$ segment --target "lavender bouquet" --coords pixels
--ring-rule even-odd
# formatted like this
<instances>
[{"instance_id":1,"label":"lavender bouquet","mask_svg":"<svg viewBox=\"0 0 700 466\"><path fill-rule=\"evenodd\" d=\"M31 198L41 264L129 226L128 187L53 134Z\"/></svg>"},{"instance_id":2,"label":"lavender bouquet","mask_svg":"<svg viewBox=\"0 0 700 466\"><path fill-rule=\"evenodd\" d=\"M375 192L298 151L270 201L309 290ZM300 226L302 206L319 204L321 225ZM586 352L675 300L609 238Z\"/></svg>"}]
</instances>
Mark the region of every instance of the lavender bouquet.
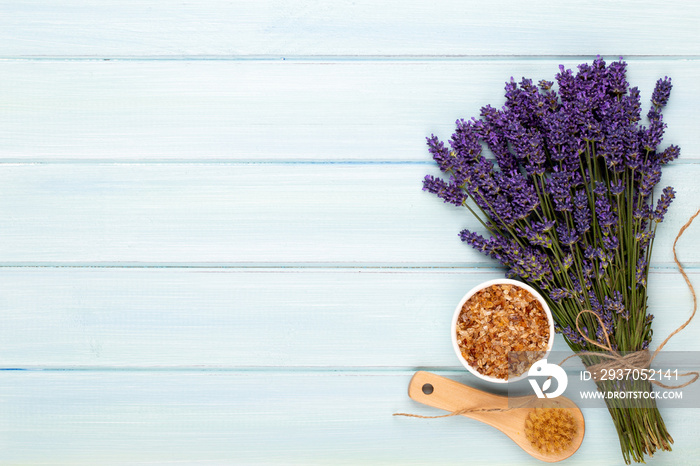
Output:
<instances>
[{"instance_id":1,"label":"lavender bouquet","mask_svg":"<svg viewBox=\"0 0 700 466\"><path fill-rule=\"evenodd\" d=\"M659 79L652 94L646 126L641 125L640 92L628 85L624 60L609 63L598 57L592 64L580 64L576 73L561 66L555 83L543 80L536 85L529 78L517 83L512 79L505 85L505 106L500 109L485 105L478 119L458 120L448 147L433 135L427 139L430 152L448 180L426 175L422 188L457 206L464 206L480 221L489 236L465 229L459 235L463 242L505 265L509 277L519 279L538 289L547 300L560 331L573 351L602 351L585 340L575 325L578 318L584 334L606 346L606 335L613 349L622 352L646 351L652 338L652 315L647 313L647 277L656 228L663 219L675 194L671 187L666 187L654 201L654 189L661 177L661 167L679 156L679 146L659 148L666 125L660 113L670 97L671 79ZM622 408L612 400L605 400L617 428L624 460L642 461L657 450L669 450L672 440L652 398L636 408ZM583 309L596 313L579 315Z\"/></svg>"}]
</instances>

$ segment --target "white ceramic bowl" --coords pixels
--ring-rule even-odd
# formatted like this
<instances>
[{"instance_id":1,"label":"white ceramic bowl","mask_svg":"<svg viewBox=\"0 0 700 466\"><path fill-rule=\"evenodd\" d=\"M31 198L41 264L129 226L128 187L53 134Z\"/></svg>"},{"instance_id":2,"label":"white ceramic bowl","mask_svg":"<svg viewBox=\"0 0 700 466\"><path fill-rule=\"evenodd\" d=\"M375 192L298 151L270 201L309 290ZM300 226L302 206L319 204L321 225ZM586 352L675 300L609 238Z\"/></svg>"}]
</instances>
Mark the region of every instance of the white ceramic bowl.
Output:
<instances>
[{"instance_id":1,"label":"white ceramic bowl","mask_svg":"<svg viewBox=\"0 0 700 466\"><path fill-rule=\"evenodd\" d=\"M527 372L518 377L508 379L508 380L487 376L480 373L468 363L462 355L457 339L456 330L457 322L465 303L477 292L493 285L504 284L509 284L524 289L533 295L541 304L546 314L549 324L549 339L546 352L543 359L548 356L552 348L554 340L554 321L550 309L541 294L528 285L518 281L504 278L505 279L497 279L485 282L475 287L466 293L456 308L451 325L451 337L454 350L462 365L471 373L481 379L489 382L500 383L514 382L523 379L527 377Z\"/></svg>"}]
</instances>

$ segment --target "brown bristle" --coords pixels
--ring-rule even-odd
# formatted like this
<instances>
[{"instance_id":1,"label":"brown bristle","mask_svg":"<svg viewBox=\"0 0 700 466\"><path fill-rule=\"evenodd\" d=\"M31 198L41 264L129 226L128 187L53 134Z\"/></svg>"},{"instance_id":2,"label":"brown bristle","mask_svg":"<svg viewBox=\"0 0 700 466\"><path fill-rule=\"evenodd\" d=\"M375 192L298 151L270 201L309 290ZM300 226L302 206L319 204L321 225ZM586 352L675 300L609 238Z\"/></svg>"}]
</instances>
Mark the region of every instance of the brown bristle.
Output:
<instances>
[{"instance_id":1,"label":"brown bristle","mask_svg":"<svg viewBox=\"0 0 700 466\"><path fill-rule=\"evenodd\" d=\"M577 428L574 417L567 409L561 408L535 408L529 414L525 422L525 434L527 438L538 451L543 454L553 454L567 449L571 444L577 432Z\"/></svg>"}]
</instances>

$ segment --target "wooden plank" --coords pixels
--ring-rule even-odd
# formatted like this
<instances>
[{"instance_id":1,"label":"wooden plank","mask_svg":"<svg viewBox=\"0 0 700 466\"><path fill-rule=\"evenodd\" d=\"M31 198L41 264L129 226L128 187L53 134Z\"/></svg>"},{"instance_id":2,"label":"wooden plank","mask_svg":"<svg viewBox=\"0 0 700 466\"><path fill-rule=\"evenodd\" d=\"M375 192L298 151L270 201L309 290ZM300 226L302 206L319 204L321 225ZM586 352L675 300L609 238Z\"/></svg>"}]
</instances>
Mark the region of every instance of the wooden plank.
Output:
<instances>
[{"instance_id":1,"label":"wooden plank","mask_svg":"<svg viewBox=\"0 0 700 466\"><path fill-rule=\"evenodd\" d=\"M182 56L219 56L363 55L587 55L592 52L615 55L696 55L700 52L696 31L700 10L695 2L642 0L633 2L617 1L560 2L554 8L539 8L529 4L499 0L480 2L476 0L426 2L410 0L377 3L368 0L327 3L319 0L283 1L212 0L193 2L171 2L164 0L139 0L103 1L67 0L57 4L48 0L35 0L4 4L0 13L0 56L78 56L101 57L141 56L177 57Z\"/></svg>"},{"instance_id":2,"label":"wooden plank","mask_svg":"<svg viewBox=\"0 0 700 466\"><path fill-rule=\"evenodd\" d=\"M453 132L455 119L477 116L483 104L503 105L503 85L511 76L553 79L561 62L570 68L593 57L580 58L527 60L509 59L374 61L88 61L0 61L0 129L0 161L60 161L85 160L126 161L220 160L233 161L307 160L380 161L430 161L424 138L434 133L447 140ZM668 125L665 141L682 147L684 160L698 160L700 156L691 148L700 146L700 135L694 125L700 118L695 102L700 101L700 90L695 79L700 73L700 60L632 59L629 65L629 80L641 89L645 110L657 78L671 75L675 87L664 117Z\"/></svg>"},{"instance_id":3,"label":"wooden plank","mask_svg":"<svg viewBox=\"0 0 700 466\"><path fill-rule=\"evenodd\" d=\"M449 327L455 306L467 291L483 281L504 276L501 270L404 269L388 270L354 269L226 269L2 268L0 272L0 311L4 317L0 332L2 367L21 368L125 367L142 369L175 368L253 368L346 367L369 368L460 367L451 345ZM656 270L650 277L649 308L655 315L655 342L660 342L690 315L693 300L679 273L668 270ZM692 326L675 336L665 348L670 351L700 351L697 326ZM557 336L554 351L568 351L561 337ZM689 276L699 286L700 272L696 270Z\"/></svg>"},{"instance_id":4,"label":"wooden plank","mask_svg":"<svg viewBox=\"0 0 700 466\"><path fill-rule=\"evenodd\" d=\"M494 428L460 417L427 420L392 416L396 411L432 415L443 413L411 401L406 392L411 373L259 372L62 372L0 371L0 462L7 464L136 464L140 463L243 464L436 464L464 464L465 458L472 464L540 464ZM586 432L583 446L566 464L618 464L622 462L613 424L606 409L585 408ZM665 423L675 439L674 452L657 455L650 464L693 464L699 455L697 409L677 409L664 412ZM447 374L457 380L464 381L458 374Z\"/></svg>"},{"instance_id":5,"label":"wooden plank","mask_svg":"<svg viewBox=\"0 0 700 466\"><path fill-rule=\"evenodd\" d=\"M445 204L435 196L421 191L421 180L426 173L440 174L433 165L411 164L7 164L0 166L0 230L4 236L0 249L0 264L52 263L82 265L137 263L145 264L274 265L294 264L426 266L494 265L491 260L469 249L456 236L464 228L480 229L467 210ZM672 242L679 228L697 209L699 164L675 164L666 169L660 186L673 185L679 194L656 237L654 264L670 264ZM680 251L688 266L698 265L700 250L691 246L698 235L697 227L689 231Z\"/></svg>"}]
</instances>

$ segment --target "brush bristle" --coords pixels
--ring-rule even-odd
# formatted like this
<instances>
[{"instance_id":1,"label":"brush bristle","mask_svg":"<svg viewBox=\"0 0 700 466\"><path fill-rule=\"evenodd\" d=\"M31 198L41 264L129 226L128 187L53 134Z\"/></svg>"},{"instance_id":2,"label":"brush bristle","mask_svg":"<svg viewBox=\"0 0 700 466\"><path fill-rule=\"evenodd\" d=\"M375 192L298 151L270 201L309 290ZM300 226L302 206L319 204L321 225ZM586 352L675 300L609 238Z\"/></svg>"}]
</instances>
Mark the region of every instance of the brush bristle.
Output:
<instances>
[{"instance_id":1,"label":"brush bristle","mask_svg":"<svg viewBox=\"0 0 700 466\"><path fill-rule=\"evenodd\" d=\"M561 408L535 408L530 413L525 422L525 432L526 436L533 446L542 454L551 454L560 452L567 449L571 444L577 432L577 428L575 420L573 416L567 409Z\"/></svg>"}]
</instances>

